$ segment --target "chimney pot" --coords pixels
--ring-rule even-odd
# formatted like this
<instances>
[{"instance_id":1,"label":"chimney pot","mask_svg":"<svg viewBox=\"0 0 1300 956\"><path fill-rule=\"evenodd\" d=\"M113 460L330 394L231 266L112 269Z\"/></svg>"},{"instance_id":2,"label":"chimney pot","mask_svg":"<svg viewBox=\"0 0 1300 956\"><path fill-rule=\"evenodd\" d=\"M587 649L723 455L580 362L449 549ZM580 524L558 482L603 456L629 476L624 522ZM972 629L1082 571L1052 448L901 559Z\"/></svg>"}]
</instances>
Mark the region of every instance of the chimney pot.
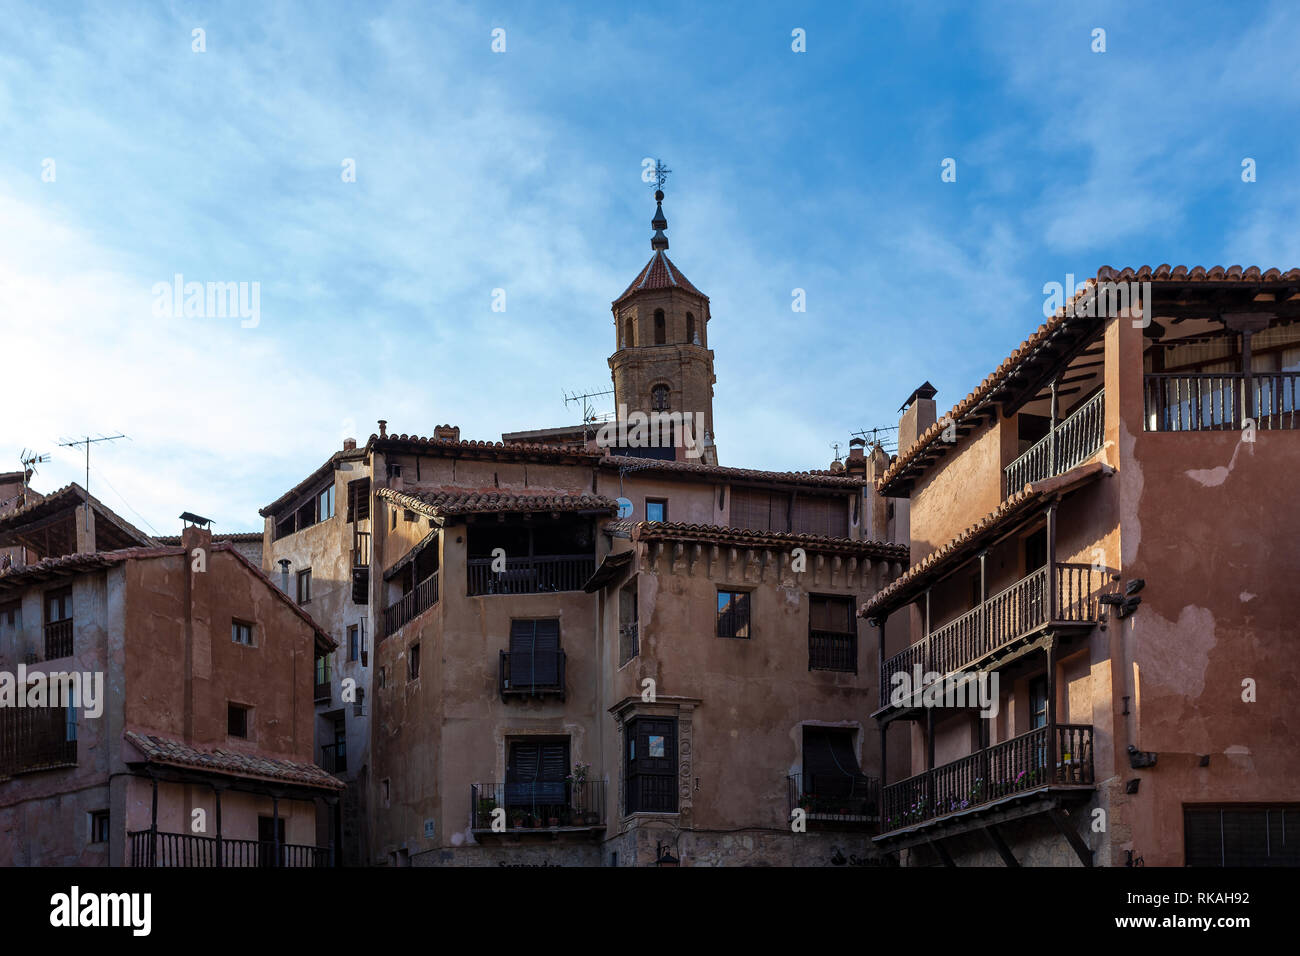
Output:
<instances>
[{"instance_id":1,"label":"chimney pot","mask_svg":"<svg viewBox=\"0 0 1300 956\"><path fill-rule=\"evenodd\" d=\"M352 451L356 449L356 438L345 438L343 444L343 451Z\"/></svg>"},{"instance_id":2,"label":"chimney pot","mask_svg":"<svg viewBox=\"0 0 1300 956\"><path fill-rule=\"evenodd\" d=\"M387 438L387 420L378 420L379 430L379 438Z\"/></svg>"}]
</instances>

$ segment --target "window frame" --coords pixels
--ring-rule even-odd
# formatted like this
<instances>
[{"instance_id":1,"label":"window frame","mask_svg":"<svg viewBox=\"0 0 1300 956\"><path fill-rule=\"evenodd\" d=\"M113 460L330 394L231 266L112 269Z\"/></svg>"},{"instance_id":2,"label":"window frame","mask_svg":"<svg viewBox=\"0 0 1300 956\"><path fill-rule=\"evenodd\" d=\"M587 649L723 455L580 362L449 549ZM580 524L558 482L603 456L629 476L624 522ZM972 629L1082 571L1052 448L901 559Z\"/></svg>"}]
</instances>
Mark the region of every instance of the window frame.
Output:
<instances>
[{"instance_id":1,"label":"window frame","mask_svg":"<svg viewBox=\"0 0 1300 956\"><path fill-rule=\"evenodd\" d=\"M228 700L227 725L227 737L243 740L252 740L252 706ZM243 720L243 734L235 733L232 728L232 718L238 713Z\"/></svg>"},{"instance_id":2,"label":"window frame","mask_svg":"<svg viewBox=\"0 0 1300 956\"><path fill-rule=\"evenodd\" d=\"M717 586L716 591L716 604L715 636L719 638L738 640L749 640L753 637L752 614L752 589L736 589L732 586ZM733 620L736 615L735 610L724 610L722 606L723 595L730 595L732 600L727 603L734 608L742 605L738 598L743 598L744 618L743 634L737 633L741 628L731 627L732 633L723 633L724 616L730 616Z\"/></svg>"},{"instance_id":3,"label":"window frame","mask_svg":"<svg viewBox=\"0 0 1300 956\"><path fill-rule=\"evenodd\" d=\"M255 633L255 625L251 622L236 618L232 618L231 626L232 636L232 643L242 646L249 647L253 647L257 646L254 635ZM240 629L247 631L248 641L240 640Z\"/></svg>"},{"instance_id":4,"label":"window frame","mask_svg":"<svg viewBox=\"0 0 1300 956\"><path fill-rule=\"evenodd\" d=\"M311 602L312 569L309 567L299 570L296 574L296 588L297 602L300 606Z\"/></svg>"},{"instance_id":5,"label":"window frame","mask_svg":"<svg viewBox=\"0 0 1300 956\"><path fill-rule=\"evenodd\" d=\"M668 523L668 499L664 498L653 498L647 497L644 502L645 506L645 519L648 521L656 521L662 523ZM650 509L653 504L661 507L661 518L650 518Z\"/></svg>"}]
</instances>

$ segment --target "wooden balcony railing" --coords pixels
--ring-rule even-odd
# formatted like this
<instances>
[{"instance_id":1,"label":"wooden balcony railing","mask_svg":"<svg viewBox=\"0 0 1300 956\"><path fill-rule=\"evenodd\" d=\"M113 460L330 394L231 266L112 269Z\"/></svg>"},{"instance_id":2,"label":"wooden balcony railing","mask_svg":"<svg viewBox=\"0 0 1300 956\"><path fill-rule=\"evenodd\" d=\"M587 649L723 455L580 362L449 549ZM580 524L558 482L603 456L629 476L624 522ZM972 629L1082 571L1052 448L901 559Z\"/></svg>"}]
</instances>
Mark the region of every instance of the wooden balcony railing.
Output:
<instances>
[{"instance_id":1,"label":"wooden balcony railing","mask_svg":"<svg viewBox=\"0 0 1300 956\"><path fill-rule=\"evenodd\" d=\"M1149 373L1144 376L1146 427L1147 431L1180 431L1239 430L1247 417L1254 419L1257 429L1300 429L1300 371L1282 372L1190 373Z\"/></svg>"},{"instance_id":2,"label":"wooden balcony railing","mask_svg":"<svg viewBox=\"0 0 1300 956\"><path fill-rule=\"evenodd\" d=\"M71 618L44 624L44 631L45 659L50 660L71 656L73 652L73 622Z\"/></svg>"},{"instance_id":3,"label":"wooden balcony railing","mask_svg":"<svg viewBox=\"0 0 1300 956\"><path fill-rule=\"evenodd\" d=\"M1063 473L1085 461L1104 446L1104 418L1105 410L1103 389L1056 425L1053 432L1041 440L1005 468L1005 495L1009 496L1022 490L1026 484L1047 479Z\"/></svg>"},{"instance_id":4,"label":"wooden balcony railing","mask_svg":"<svg viewBox=\"0 0 1300 956\"><path fill-rule=\"evenodd\" d=\"M78 755L77 741L69 738L66 708L24 708L2 707L0 711L0 779L23 773L76 766Z\"/></svg>"},{"instance_id":5,"label":"wooden balcony railing","mask_svg":"<svg viewBox=\"0 0 1300 956\"><path fill-rule=\"evenodd\" d=\"M1047 566L1040 568L956 619L936 629L885 662L880 680L880 707L889 706L895 686L893 675L900 672L913 676L918 665L921 672L948 675L968 667L1019 638L1051 623L1097 623L1100 613L1099 597L1111 584L1107 570L1084 564L1058 563L1055 567L1055 586L1049 595Z\"/></svg>"},{"instance_id":6,"label":"wooden balcony railing","mask_svg":"<svg viewBox=\"0 0 1300 956\"><path fill-rule=\"evenodd\" d=\"M1049 786L1090 786L1095 784L1093 766L1093 731L1091 725L1060 724L1056 726L1055 767L1048 768L1049 727L1042 727L883 788L880 797L881 829L888 832Z\"/></svg>"},{"instance_id":7,"label":"wooden balcony railing","mask_svg":"<svg viewBox=\"0 0 1300 956\"><path fill-rule=\"evenodd\" d=\"M438 602L439 596L438 572L434 572L396 602L384 609L383 618L384 636L390 636L415 617L427 610Z\"/></svg>"},{"instance_id":8,"label":"wooden balcony railing","mask_svg":"<svg viewBox=\"0 0 1300 956\"><path fill-rule=\"evenodd\" d=\"M500 651L499 664L499 693L503 699L509 696L537 696L554 695L564 699L566 688L566 657L563 649L514 654L504 650Z\"/></svg>"},{"instance_id":9,"label":"wooden balcony railing","mask_svg":"<svg viewBox=\"0 0 1300 956\"><path fill-rule=\"evenodd\" d=\"M512 783L481 783L471 785L471 827L477 831L492 831L495 820L507 831L582 829L603 828L605 824L605 783L599 780L587 780L580 783L571 780ZM500 808L504 813L495 813Z\"/></svg>"},{"instance_id":10,"label":"wooden balcony railing","mask_svg":"<svg viewBox=\"0 0 1300 956\"><path fill-rule=\"evenodd\" d=\"M857 634L817 630L809 630L809 658L808 669L857 673Z\"/></svg>"},{"instance_id":11,"label":"wooden balcony railing","mask_svg":"<svg viewBox=\"0 0 1300 956\"><path fill-rule=\"evenodd\" d=\"M187 834L143 830L128 833L131 865L137 867L197 867L212 868L225 867L238 868L261 867L326 867L331 865L332 851L327 847L292 844L276 845L270 841L206 837Z\"/></svg>"},{"instance_id":12,"label":"wooden balcony railing","mask_svg":"<svg viewBox=\"0 0 1300 956\"><path fill-rule=\"evenodd\" d=\"M878 779L861 774L837 774L791 774L788 778L789 807L791 814L797 808L803 808L808 822L832 827L837 825L856 826L873 823L878 819L880 790Z\"/></svg>"},{"instance_id":13,"label":"wooden balcony railing","mask_svg":"<svg viewBox=\"0 0 1300 956\"><path fill-rule=\"evenodd\" d=\"M321 746L321 759L320 766L327 772L333 774L347 772L346 744L331 744Z\"/></svg>"},{"instance_id":14,"label":"wooden balcony railing","mask_svg":"<svg viewBox=\"0 0 1300 956\"><path fill-rule=\"evenodd\" d=\"M522 557L506 560L505 569L499 572L492 569L493 559L474 558L468 560L468 596L504 594L529 594L580 590L595 571L595 556L590 554Z\"/></svg>"}]
</instances>

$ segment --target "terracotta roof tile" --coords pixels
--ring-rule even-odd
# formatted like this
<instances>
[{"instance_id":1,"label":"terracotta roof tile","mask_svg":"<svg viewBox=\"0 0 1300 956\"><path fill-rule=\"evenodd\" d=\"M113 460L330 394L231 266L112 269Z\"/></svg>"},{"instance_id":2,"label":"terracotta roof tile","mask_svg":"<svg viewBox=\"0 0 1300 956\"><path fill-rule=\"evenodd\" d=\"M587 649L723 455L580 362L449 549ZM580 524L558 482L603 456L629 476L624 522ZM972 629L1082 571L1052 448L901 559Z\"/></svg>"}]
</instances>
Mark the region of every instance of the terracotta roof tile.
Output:
<instances>
[{"instance_id":1,"label":"terracotta roof tile","mask_svg":"<svg viewBox=\"0 0 1300 956\"><path fill-rule=\"evenodd\" d=\"M219 750L201 750L172 739L127 730L123 736L152 764L199 769L232 776L289 782L325 790L343 790L345 783L315 765L254 754Z\"/></svg>"},{"instance_id":2,"label":"terracotta roof tile","mask_svg":"<svg viewBox=\"0 0 1300 956\"><path fill-rule=\"evenodd\" d=\"M800 547L810 551L869 557L906 564L908 560L908 550L905 546L874 541L816 535L758 531L721 526L670 522L642 522L631 525L630 534L633 541L667 540L700 542L742 548L766 548L784 550Z\"/></svg>"},{"instance_id":3,"label":"terracotta roof tile","mask_svg":"<svg viewBox=\"0 0 1300 956\"><path fill-rule=\"evenodd\" d=\"M582 494L576 495L563 491L526 495L453 488L399 491L385 488L378 491L377 495L404 507L432 517L442 517L480 513L511 512L558 512L599 511L613 513L617 511L617 502L604 496Z\"/></svg>"},{"instance_id":4,"label":"terracotta roof tile","mask_svg":"<svg viewBox=\"0 0 1300 956\"><path fill-rule=\"evenodd\" d=\"M131 524L88 492L77 483L73 482L32 502L0 516L0 531L19 527L33 518L53 513L70 504L86 502L128 538L134 538L140 546L154 546L158 541Z\"/></svg>"},{"instance_id":5,"label":"terracotta roof tile","mask_svg":"<svg viewBox=\"0 0 1300 956\"><path fill-rule=\"evenodd\" d=\"M662 289L677 288L697 296L707 301L708 297L698 290L677 268L663 250L657 250L625 291L612 304L616 306L636 292L651 289Z\"/></svg>"},{"instance_id":6,"label":"terracotta roof tile","mask_svg":"<svg viewBox=\"0 0 1300 956\"><path fill-rule=\"evenodd\" d=\"M599 462L604 467L642 471L677 472L726 480L750 480L807 484L841 488L860 488L868 485L868 480L861 477L853 477L822 470L801 472L780 472L712 465L697 461L678 461L611 455Z\"/></svg>"}]
</instances>

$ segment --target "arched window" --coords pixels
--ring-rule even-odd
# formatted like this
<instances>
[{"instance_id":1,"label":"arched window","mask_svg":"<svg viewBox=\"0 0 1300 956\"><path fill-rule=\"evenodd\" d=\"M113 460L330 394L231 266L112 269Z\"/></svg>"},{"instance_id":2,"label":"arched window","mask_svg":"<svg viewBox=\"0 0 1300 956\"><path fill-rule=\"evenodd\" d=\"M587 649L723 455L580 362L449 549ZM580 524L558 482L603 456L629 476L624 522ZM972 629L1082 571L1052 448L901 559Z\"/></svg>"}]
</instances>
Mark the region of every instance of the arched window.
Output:
<instances>
[{"instance_id":1,"label":"arched window","mask_svg":"<svg viewBox=\"0 0 1300 956\"><path fill-rule=\"evenodd\" d=\"M630 316L624 319L623 330L623 335L622 348L629 348L633 346L633 321Z\"/></svg>"},{"instance_id":2,"label":"arched window","mask_svg":"<svg viewBox=\"0 0 1300 956\"><path fill-rule=\"evenodd\" d=\"M652 410L657 411L667 411L670 407L670 402L669 397L670 391L668 385L660 384L652 387Z\"/></svg>"},{"instance_id":3,"label":"arched window","mask_svg":"<svg viewBox=\"0 0 1300 956\"><path fill-rule=\"evenodd\" d=\"M656 309L654 315L654 340L656 345L661 345L666 343L666 328L665 315L663 309Z\"/></svg>"},{"instance_id":4,"label":"arched window","mask_svg":"<svg viewBox=\"0 0 1300 956\"><path fill-rule=\"evenodd\" d=\"M697 340L696 338L695 319L694 314L688 311L686 315L687 327L687 335L686 339L688 344L696 344Z\"/></svg>"}]
</instances>

